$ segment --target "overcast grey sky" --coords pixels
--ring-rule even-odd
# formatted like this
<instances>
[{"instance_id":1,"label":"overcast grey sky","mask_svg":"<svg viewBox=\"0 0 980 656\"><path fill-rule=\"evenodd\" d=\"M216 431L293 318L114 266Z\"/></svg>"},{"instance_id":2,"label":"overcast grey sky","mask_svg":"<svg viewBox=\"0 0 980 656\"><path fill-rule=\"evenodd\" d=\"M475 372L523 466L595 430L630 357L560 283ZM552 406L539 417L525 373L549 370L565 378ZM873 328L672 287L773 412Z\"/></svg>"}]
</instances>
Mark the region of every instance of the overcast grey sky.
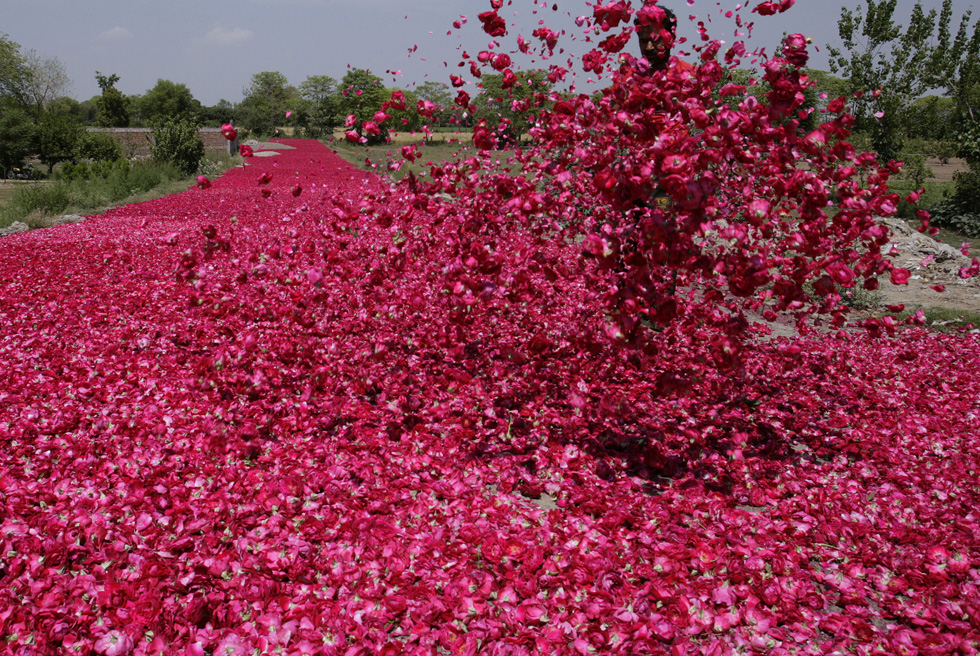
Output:
<instances>
[{"instance_id":1,"label":"overcast grey sky","mask_svg":"<svg viewBox=\"0 0 980 656\"><path fill-rule=\"evenodd\" d=\"M198 100L210 105L223 98L238 103L253 73L279 70L297 87L307 76L325 74L340 80L348 66L370 69L389 85L407 88L426 80L447 81L451 72L471 77L456 66L464 49L473 55L486 48L490 38L480 30L477 14L490 8L487 0L0 0L0 31L27 50L64 61L74 85L70 95L82 101L99 93L94 71L120 75L119 89L125 94L142 94L160 79L186 84ZM742 11L743 17L756 23L749 46L773 49L784 32L799 32L812 37L822 52L813 53L812 67L827 69L826 43L837 43L836 23L842 6L861 8L863 0L798 0L791 10L776 17L762 17ZM512 0L500 13L516 26L500 42L500 51L515 50L517 33L529 38L540 20L553 30L568 30L558 45L568 51L552 60L560 64L571 53L581 54L592 47L572 18L592 12L586 0ZM760 0L664 0L679 13L681 36L695 37L696 32L686 16L711 17L710 36L732 42L735 26L725 12ZM915 0L899 0L896 15L905 24ZM953 0L955 16L974 8L974 0ZM941 6L941 0L922 0L925 9ZM463 16L469 19L460 30L451 25ZM579 73L575 81L584 89L587 75Z\"/></svg>"}]
</instances>

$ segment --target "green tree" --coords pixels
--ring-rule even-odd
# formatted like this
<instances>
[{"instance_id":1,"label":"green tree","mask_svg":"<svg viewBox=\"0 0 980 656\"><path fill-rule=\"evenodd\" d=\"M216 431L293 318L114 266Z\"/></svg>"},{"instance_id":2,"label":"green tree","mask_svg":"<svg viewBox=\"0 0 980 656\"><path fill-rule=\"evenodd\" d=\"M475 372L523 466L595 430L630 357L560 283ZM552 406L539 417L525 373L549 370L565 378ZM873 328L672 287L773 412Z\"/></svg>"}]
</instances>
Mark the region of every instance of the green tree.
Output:
<instances>
[{"instance_id":1,"label":"green tree","mask_svg":"<svg viewBox=\"0 0 980 656\"><path fill-rule=\"evenodd\" d=\"M186 85L159 78L156 85L150 89L140 98L137 106L140 115L145 123L152 125L160 125L171 119L185 120L192 122L198 122L202 109L202 105L193 95Z\"/></svg>"},{"instance_id":2,"label":"green tree","mask_svg":"<svg viewBox=\"0 0 980 656\"><path fill-rule=\"evenodd\" d=\"M253 74L250 86L243 90L244 98L237 108L242 127L251 132L259 134L270 134L285 121L288 101L298 95L297 90L289 85L286 77L281 72L266 72Z\"/></svg>"},{"instance_id":3,"label":"green tree","mask_svg":"<svg viewBox=\"0 0 980 656\"><path fill-rule=\"evenodd\" d=\"M84 130L76 119L69 115L46 112L41 119L38 129L38 148L40 160L48 166L48 174L52 172L54 165L60 162L75 160L79 143L84 138Z\"/></svg>"},{"instance_id":4,"label":"green tree","mask_svg":"<svg viewBox=\"0 0 980 656\"><path fill-rule=\"evenodd\" d=\"M129 109L127 100L119 90L114 87L119 80L119 76L114 74L106 76L97 71L95 76L103 94L97 101L97 121L101 127L128 127L130 123Z\"/></svg>"},{"instance_id":5,"label":"green tree","mask_svg":"<svg viewBox=\"0 0 980 656\"><path fill-rule=\"evenodd\" d=\"M547 71L521 71L515 74L516 79L511 87L505 88L505 74L484 74L481 79L481 92L475 102L477 109L475 119L486 120L487 124L494 127L508 140L517 141L531 127L540 108L547 106L546 99L552 86L547 79Z\"/></svg>"},{"instance_id":6,"label":"green tree","mask_svg":"<svg viewBox=\"0 0 980 656\"><path fill-rule=\"evenodd\" d=\"M0 112L0 168L4 174L8 168L20 166L23 161L33 150L36 138L36 129L33 121L26 111L19 108L13 107Z\"/></svg>"},{"instance_id":7,"label":"green tree","mask_svg":"<svg viewBox=\"0 0 980 656\"><path fill-rule=\"evenodd\" d=\"M433 81L426 81L418 86L415 90L415 94L419 99L428 100L439 106L439 110L433 115L433 124L441 127L445 127L459 124L462 110L453 103L455 95L446 84Z\"/></svg>"},{"instance_id":8,"label":"green tree","mask_svg":"<svg viewBox=\"0 0 980 656\"><path fill-rule=\"evenodd\" d=\"M338 100L338 108L340 115L344 117L352 115L356 118L356 130L361 134L363 122L372 120L375 114L381 110L383 103L391 99L391 92L383 86L382 79L364 69L352 68L345 75L340 84L340 96ZM382 132L378 135L366 135L369 143L384 143L388 137L388 124L380 126Z\"/></svg>"},{"instance_id":9,"label":"green tree","mask_svg":"<svg viewBox=\"0 0 980 656\"><path fill-rule=\"evenodd\" d=\"M956 94L961 87L963 75L975 68L980 40L976 24L969 38L970 11L962 16L956 37L951 36L952 0L944 0L941 11L930 10L927 14L918 1L914 7L907 27L897 24L894 18L897 0L865 0L864 14L843 8L837 29L844 49L829 48L832 72L840 71L848 83L848 91L863 93L853 104L858 130L869 131L875 149L884 160L897 157L901 148L908 105L931 88L941 88Z\"/></svg>"},{"instance_id":10,"label":"green tree","mask_svg":"<svg viewBox=\"0 0 980 656\"><path fill-rule=\"evenodd\" d=\"M122 157L122 149L120 143L110 135L104 132L83 132L76 145L76 159L89 159L97 162L118 160Z\"/></svg>"},{"instance_id":11,"label":"green tree","mask_svg":"<svg viewBox=\"0 0 980 656\"><path fill-rule=\"evenodd\" d=\"M82 125L86 122L86 113L81 103L74 99L66 96L61 96L51 101L46 110L56 114L72 116Z\"/></svg>"},{"instance_id":12,"label":"green tree","mask_svg":"<svg viewBox=\"0 0 980 656\"><path fill-rule=\"evenodd\" d=\"M335 128L341 125L343 120L339 113L338 104L339 92L336 79L326 75L309 76L300 86L299 90L301 97L309 103L308 112L309 127L321 134L329 134Z\"/></svg>"},{"instance_id":13,"label":"green tree","mask_svg":"<svg viewBox=\"0 0 980 656\"><path fill-rule=\"evenodd\" d=\"M169 119L160 127L153 130L153 143L151 150L152 157L159 162L172 164L185 175L190 175L196 172L205 155L205 147L199 134L197 125L189 121L177 119Z\"/></svg>"},{"instance_id":14,"label":"green tree","mask_svg":"<svg viewBox=\"0 0 980 656\"><path fill-rule=\"evenodd\" d=\"M38 121L44 112L55 99L64 95L71 85L71 81L63 63L56 58L42 58L36 51L31 50L24 57L27 74L24 84L24 93L28 109Z\"/></svg>"},{"instance_id":15,"label":"green tree","mask_svg":"<svg viewBox=\"0 0 980 656\"><path fill-rule=\"evenodd\" d=\"M27 83L30 74L26 60L21 51L20 45L9 39L5 34L0 34L0 103L7 106L15 106L26 110L28 106Z\"/></svg>"},{"instance_id":16,"label":"green tree","mask_svg":"<svg viewBox=\"0 0 980 656\"><path fill-rule=\"evenodd\" d=\"M225 99L220 99L216 105L202 107L200 115L200 119L203 125L212 127L216 127L229 122L236 123L236 115L235 106L229 101Z\"/></svg>"}]
</instances>

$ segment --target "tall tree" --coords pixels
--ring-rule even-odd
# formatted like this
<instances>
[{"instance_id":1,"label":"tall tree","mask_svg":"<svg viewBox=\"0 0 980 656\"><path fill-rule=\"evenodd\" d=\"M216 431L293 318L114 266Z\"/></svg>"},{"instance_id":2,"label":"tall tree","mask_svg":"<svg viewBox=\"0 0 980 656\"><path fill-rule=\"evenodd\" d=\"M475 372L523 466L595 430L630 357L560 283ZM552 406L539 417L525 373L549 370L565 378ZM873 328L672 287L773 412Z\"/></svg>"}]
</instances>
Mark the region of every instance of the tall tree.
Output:
<instances>
[{"instance_id":1,"label":"tall tree","mask_svg":"<svg viewBox=\"0 0 980 656\"><path fill-rule=\"evenodd\" d=\"M0 102L9 105L19 106L26 109L27 105L27 81L30 75L26 60L21 51L20 45L9 39L5 34L0 34Z\"/></svg>"},{"instance_id":2,"label":"tall tree","mask_svg":"<svg viewBox=\"0 0 980 656\"><path fill-rule=\"evenodd\" d=\"M130 122L129 110L127 100L115 85L120 79L118 75L114 74L106 76L96 70L96 78L103 94L97 99L97 121L101 127L128 127Z\"/></svg>"},{"instance_id":3,"label":"tall tree","mask_svg":"<svg viewBox=\"0 0 980 656\"><path fill-rule=\"evenodd\" d=\"M340 85L340 97L338 101L338 108L341 115L345 117L352 115L355 117L355 128L360 135L364 121L371 121L382 106L384 102L390 99L392 93L385 88L381 79L377 76L364 69L352 68L344 76ZM377 143L384 142L388 137L388 125L380 125L380 135L362 135L367 136L370 143Z\"/></svg>"},{"instance_id":4,"label":"tall tree","mask_svg":"<svg viewBox=\"0 0 980 656\"><path fill-rule=\"evenodd\" d=\"M59 97L64 96L71 86L71 80L68 75L64 64L56 58L44 58L32 49L25 55L24 59L28 74L25 81L24 90L29 110L35 118L39 120L52 101Z\"/></svg>"},{"instance_id":5,"label":"tall tree","mask_svg":"<svg viewBox=\"0 0 980 656\"><path fill-rule=\"evenodd\" d=\"M250 85L243 90L244 98L237 108L242 127L252 132L260 134L270 134L285 121L285 113L287 109L287 102L298 95L297 89L290 86L285 75L276 71L268 71L253 74Z\"/></svg>"},{"instance_id":6,"label":"tall tree","mask_svg":"<svg viewBox=\"0 0 980 656\"><path fill-rule=\"evenodd\" d=\"M910 103L930 89L941 88L953 95L962 91L964 76L977 80L977 50L980 46L979 24L975 25L970 36L970 11L962 15L956 37L951 36L952 0L944 0L940 13L933 9L926 13L919 1L915 4L907 27L898 24L894 17L898 0L865 0L864 14L844 7L837 28L844 49L829 48L832 72L840 71L848 81L849 91L863 94L852 103L859 128L871 132L873 146L883 159L899 156L905 113Z\"/></svg>"},{"instance_id":7,"label":"tall tree","mask_svg":"<svg viewBox=\"0 0 980 656\"><path fill-rule=\"evenodd\" d=\"M315 75L307 78L300 86L299 90L302 98L309 102L309 126L318 132L329 133L335 128L342 124L342 118L339 114L338 103L339 90L335 79L326 75Z\"/></svg>"},{"instance_id":8,"label":"tall tree","mask_svg":"<svg viewBox=\"0 0 980 656\"><path fill-rule=\"evenodd\" d=\"M138 106L139 113L144 121L151 125L158 126L171 119L193 122L197 122L202 109L201 103L194 96L186 85L159 78L156 85L150 89L139 99Z\"/></svg>"},{"instance_id":9,"label":"tall tree","mask_svg":"<svg viewBox=\"0 0 980 656\"><path fill-rule=\"evenodd\" d=\"M17 106L0 111L0 174L5 173L9 168L19 166L32 151L36 141L36 128L30 116L22 109Z\"/></svg>"},{"instance_id":10,"label":"tall tree","mask_svg":"<svg viewBox=\"0 0 980 656\"><path fill-rule=\"evenodd\" d=\"M486 121L488 125L495 127L504 139L516 141L530 128L538 111L547 105L546 98L552 86L547 79L547 71L523 71L513 74L513 79L506 74L484 74L481 79L481 92L475 102L478 108L475 118Z\"/></svg>"},{"instance_id":11,"label":"tall tree","mask_svg":"<svg viewBox=\"0 0 980 656\"><path fill-rule=\"evenodd\" d=\"M48 173L51 173L55 164L76 158L80 142L84 136L84 131L75 118L69 115L46 112L43 116L38 128L38 148L41 161L48 166Z\"/></svg>"}]
</instances>

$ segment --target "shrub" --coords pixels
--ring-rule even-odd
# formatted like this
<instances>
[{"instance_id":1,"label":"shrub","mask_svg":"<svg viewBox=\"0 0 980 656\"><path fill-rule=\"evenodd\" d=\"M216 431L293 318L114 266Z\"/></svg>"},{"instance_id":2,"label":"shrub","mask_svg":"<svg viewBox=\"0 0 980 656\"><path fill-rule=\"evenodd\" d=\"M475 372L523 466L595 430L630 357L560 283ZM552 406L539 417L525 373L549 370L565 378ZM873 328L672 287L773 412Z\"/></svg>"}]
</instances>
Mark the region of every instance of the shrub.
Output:
<instances>
[{"instance_id":1,"label":"shrub","mask_svg":"<svg viewBox=\"0 0 980 656\"><path fill-rule=\"evenodd\" d=\"M195 173L205 155L205 149L204 144L199 135L197 125L185 120L172 119L168 121L161 127L153 130L153 143L151 150L153 158L158 162L172 165L184 175L190 175Z\"/></svg>"},{"instance_id":2,"label":"shrub","mask_svg":"<svg viewBox=\"0 0 980 656\"><path fill-rule=\"evenodd\" d=\"M921 188L927 179L934 177L934 173L925 163L926 159L925 155L920 153L908 153L903 155L902 159L904 164L901 175L905 179L913 183L916 188Z\"/></svg>"},{"instance_id":3,"label":"shrub","mask_svg":"<svg viewBox=\"0 0 980 656\"><path fill-rule=\"evenodd\" d=\"M964 172L960 172L955 175L956 189L952 197L938 204L931 209L931 223L936 226L943 227L971 238L980 238L980 171L971 170Z\"/></svg>"},{"instance_id":4,"label":"shrub","mask_svg":"<svg viewBox=\"0 0 980 656\"><path fill-rule=\"evenodd\" d=\"M79 141L77 148L77 154L80 159L89 159L98 162L114 161L122 157L122 150L118 141L106 133L100 132L87 132Z\"/></svg>"},{"instance_id":5,"label":"shrub","mask_svg":"<svg viewBox=\"0 0 980 656\"><path fill-rule=\"evenodd\" d=\"M88 164L84 162L75 163L69 162L62 163L61 172L61 178L66 181L83 180L88 179L90 172Z\"/></svg>"},{"instance_id":6,"label":"shrub","mask_svg":"<svg viewBox=\"0 0 980 656\"><path fill-rule=\"evenodd\" d=\"M22 217L36 211L40 211L44 214L55 214L64 211L69 205L68 186L62 183L36 184L19 187L11 199L11 204Z\"/></svg>"}]
</instances>

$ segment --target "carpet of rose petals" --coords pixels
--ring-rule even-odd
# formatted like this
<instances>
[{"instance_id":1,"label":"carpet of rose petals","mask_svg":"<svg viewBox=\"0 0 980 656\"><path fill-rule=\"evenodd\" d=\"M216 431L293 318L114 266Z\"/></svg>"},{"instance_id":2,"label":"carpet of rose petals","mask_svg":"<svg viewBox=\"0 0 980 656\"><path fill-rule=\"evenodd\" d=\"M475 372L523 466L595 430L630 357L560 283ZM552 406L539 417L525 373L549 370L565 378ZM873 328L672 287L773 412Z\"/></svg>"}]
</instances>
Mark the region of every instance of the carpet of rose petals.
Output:
<instances>
[{"instance_id":1,"label":"carpet of rose petals","mask_svg":"<svg viewBox=\"0 0 980 656\"><path fill-rule=\"evenodd\" d=\"M301 654L701 654L976 654L980 648L980 384L977 335L936 335L888 318L864 322L865 330L765 340L751 313L844 327L840 290L908 276L880 252L889 237L873 218L897 209L886 182L899 165L878 163L846 142L853 122L842 99L829 101L816 131L799 132L807 43L795 34L763 66L772 91L762 103L729 84L720 97L741 99L722 108L712 89L746 49L736 43L725 53L702 32L701 63L690 76L653 75L617 54L633 36L631 3L614 0L576 22L607 36L578 63L588 72L617 69L604 96L535 97L524 109L538 111L529 148L496 152L500 136L479 123L471 152L394 186L348 165L317 141L297 141L276 157L259 158L175 196L119 208L81 222L0 240L0 654L210 655ZM495 42L469 62L471 75L489 67L517 80ZM553 53L560 34L541 26L517 49ZM494 40L508 36L500 0L478 22ZM786 11L794 1L759 3L759 16ZM657 180L669 203L651 206L651 180ZM405 106L397 92L374 120ZM406 144L404 160L422 155Z\"/></svg>"},{"instance_id":2,"label":"carpet of rose petals","mask_svg":"<svg viewBox=\"0 0 980 656\"><path fill-rule=\"evenodd\" d=\"M620 357L578 335L590 306L578 277L529 265L520 271L551 290L532 303L474 284L448 290L442 253L454 235L435 208L349 166L317 142L297 141L294 149L226 173L208 188L113 210L80 223L7 237L0 244L0 653L11 654L706 654L975 654L980 640L980 386L976 336L941 336L914 329L889 339L850 334L747 344L738 372L695 367L697 340L665 329L659 355ZM474 247L471 261L458 262L475 279L495 273L493 254ZM551 237L556 262L575 267L581 248ZM468 324L454 318L461 300L482 295ZM499 233L496 249L520 248L520 236Z\"/></svg>"}]
</instances>

